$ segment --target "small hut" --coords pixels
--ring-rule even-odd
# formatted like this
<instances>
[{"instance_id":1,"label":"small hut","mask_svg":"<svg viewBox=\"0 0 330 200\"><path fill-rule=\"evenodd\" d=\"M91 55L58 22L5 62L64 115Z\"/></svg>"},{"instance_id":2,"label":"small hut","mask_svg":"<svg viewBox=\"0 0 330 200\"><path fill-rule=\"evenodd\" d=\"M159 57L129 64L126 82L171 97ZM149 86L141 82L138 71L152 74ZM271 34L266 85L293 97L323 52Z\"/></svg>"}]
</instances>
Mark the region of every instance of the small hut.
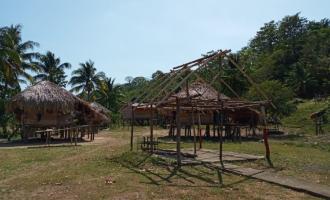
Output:
<instances>
[{"instance_id":1,"label":"small hut","mask_svg":"<svg viewBox=\"0 0 330 200\"><path fill-rule=\"evenodd\" d=\"M33 134L36 129L44 129L51 128L70 127L76 125L98 125L98 124L108 120L108 118L95 110L86 102L77 97L63 88L49 81L41 81L34 85L27 88L23 91L13 97L8 107L8 111L14 113L18 122L19 122L23 131L23 137L26 139Z\"/></svg>"}]
</instances>

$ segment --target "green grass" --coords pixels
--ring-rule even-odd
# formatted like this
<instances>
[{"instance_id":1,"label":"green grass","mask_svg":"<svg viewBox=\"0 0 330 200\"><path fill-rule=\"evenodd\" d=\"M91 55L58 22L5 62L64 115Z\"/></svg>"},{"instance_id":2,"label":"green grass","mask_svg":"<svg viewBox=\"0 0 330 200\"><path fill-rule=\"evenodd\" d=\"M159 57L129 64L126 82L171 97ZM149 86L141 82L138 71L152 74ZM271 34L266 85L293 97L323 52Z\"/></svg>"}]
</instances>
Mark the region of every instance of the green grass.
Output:
<instances>
[{"instance_id":1,"label":"green grass","mask_svg":"<svg viewBox=\"0 0 330 200\"><path fill-rule=\"evenodd\" d=\"M298 143L293 143L289 141L281 141L273 139L270 140L271 158L276 170L279 170L281 174L288 175L292 175L306 180L310 180L316 183L321 183L330 186L330 150L323 150L318 147L314 147L309 145L298 145ZM260 155L264 155L265 149L263 143L257 142L243 142L241 143L225 142L223 146L225 151L230 151ZM269 165L263 160L247 164L255 168L261 167L266 167ZM203 142L203 148L212 149L218 149L218 143L214 142ZM175 144L162 144L160 148L173 149L175 148ZM189 142L182 143L182 148L193 148L193 143Z\"/></svg>"}]
</instances>

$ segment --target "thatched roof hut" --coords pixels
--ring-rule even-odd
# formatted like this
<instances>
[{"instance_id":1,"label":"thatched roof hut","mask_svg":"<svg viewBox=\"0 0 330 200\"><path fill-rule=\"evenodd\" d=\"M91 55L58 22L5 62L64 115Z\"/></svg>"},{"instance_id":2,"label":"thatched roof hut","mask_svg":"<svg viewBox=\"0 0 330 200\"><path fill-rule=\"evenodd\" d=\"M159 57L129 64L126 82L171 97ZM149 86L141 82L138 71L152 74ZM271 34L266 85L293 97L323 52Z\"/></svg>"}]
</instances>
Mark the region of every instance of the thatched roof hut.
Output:
<instances>
[{"instance_id":1,"label":"thatched roof hut","mask_svg":"<svg viewBox=\"0 0 330 200\"><path fill-rule=\"evenodd\" d=\"M91 104L90 102L90 107L97 111L97 112L101 114L108 119L105 119L102 123L103 125L108 124L110 123L111 117L111 111L107 109L107 108L96 102L92 102Z\"/></svg>"},{"instance_id":2,"label":"thatched roof hut","mask_svg":"<svg viewBox=\"0 0 330 200\"><path fill-rule=\"evenodd\" d=\"M13 112L16 116L16 118L22 125L41 128L55 127L68 126L80 123L87 123L95 124L103 122L106 118L105 116L99 113L91 107L85 102L66 90L51 82L47 81L41 81L34 85L27 88L23 91L13 97L8 107L8 112Z\"/></svg>"},{"instance_id":3,"label":"thatched roof hut","mask_svg":"<svg viewBox=\"0 0 330 200\"><path fill-rule=\"evenodd\" d=\"M90 102L90 106L94 109L100 113L109 117L110 117L111 113L111 111L102 105L96 102L92 102L91 104Z\"/></svg>"}]
</instances>

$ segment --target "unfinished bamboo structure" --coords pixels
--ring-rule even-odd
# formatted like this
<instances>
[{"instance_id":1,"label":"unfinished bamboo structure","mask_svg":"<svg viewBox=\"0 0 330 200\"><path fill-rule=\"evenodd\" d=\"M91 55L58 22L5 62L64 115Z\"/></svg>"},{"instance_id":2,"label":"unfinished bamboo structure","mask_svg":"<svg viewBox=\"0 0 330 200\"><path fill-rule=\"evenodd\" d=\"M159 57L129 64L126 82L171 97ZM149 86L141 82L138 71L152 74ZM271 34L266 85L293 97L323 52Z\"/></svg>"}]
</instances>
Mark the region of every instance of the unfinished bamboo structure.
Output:
<instances>
[{"instance_id":1,"label":"unfinished bamboo structure","mask_svg":"<svg viewBox=\"0 0 330 200\"><path fill-rule=\"evenodd\" d=\"M245 72L243 68L229 57L230 50L220 50L211 54L173 68L169 73L167 73L154 82L145 90L146 92L142 94L129 104L129 115L131 118L131 149L133 149L134 125L134 121L136 118L136 113L143 113L146 118L150 120L150 135L147 139L151 153L154 149L155 141L153 134L153 128L155 120L155 113L168 118L171 122L169 133L173 136L175 131L176 145L177 163L180 167L182 161L181 148L181 130L184 126L189 128L184 132L190 136L193 132L194 150L196 154L197 148L196 142L200 143L197 147L202 148L202 125L206 126L205 135L210 135L210 124L213 124L213 136L218 137L219 145L219 160L223 167L222 157L223 145L223 137L231 133L231 135L236 134L240 140L240 126L246 125L252 121L256 126L256 122L263 127L263 135L267 160L270 162L270 152L268 142L265 108L270 105L274 106L269 100L265 94ZM240 98L234 90L221 78L220 73L223 69L221 62L217 71L213 75L211 82L206 82L199 76L197 72L210 67L210 63L215 61L224 61L232 63L262 97L263 101L248 101ZM217 91L210 85L217 81L232 92L236 98L230 98ZM189 81L194 80L194 82Z\"/></svg>"}]
</instances>

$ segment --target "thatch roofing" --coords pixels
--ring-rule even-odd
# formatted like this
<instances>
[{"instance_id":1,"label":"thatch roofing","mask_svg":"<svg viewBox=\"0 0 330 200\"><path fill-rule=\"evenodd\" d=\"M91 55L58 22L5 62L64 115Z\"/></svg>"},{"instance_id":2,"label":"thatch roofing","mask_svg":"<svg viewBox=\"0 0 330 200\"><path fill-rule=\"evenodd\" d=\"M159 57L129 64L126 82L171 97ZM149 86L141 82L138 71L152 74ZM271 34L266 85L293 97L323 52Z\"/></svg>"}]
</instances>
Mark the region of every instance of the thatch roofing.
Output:
<instances>
[{"instance_id":1,"label":"thatch roofing","mask_svg":"<svg viewBox=\"0 0 330 200\"><path fill-rule=\"evenodd\" d=\"M108 115L104 114L90 104L89 102L79 99L79 104L78 102L75 106L75 116L76 114L77 118L81 118L81 116L84 120L85 121L84 124L106 124L110 123L110 119L109 119Z\"/></svg>"},{"instance_id":2,"label":"thatch roofing","mask_svg":"<svg viewBox=\"0 0 330 200\"><path fill-rule=\"evenodd\" d=\"M25 89L25 90L13 97L11 102L9 106L9 110L13 112L17 108L21 110L29 110L42 111L46 109L50 109L58 111L67 112L73 111L74 105L79 99L71 93L55 84L51 82L47 81L42 81L38 83Z\"/></svg>"},{"instance_id":3,"label":"thatch roofing","mask_svg":"<svg viewBox=\"0 0 330 200\"><path fill-rule=\"evenodd\" d=\"M211 86L205 82L201 80L199 80L189 85L188 88L183 87L179 92L174 95L173 96L181 98L186 98L191 97L195 99L204 100L216 100L220 99L222 100L226 100L230 99L229 97L223 94L218 92Z\"/></svg>"},{"instance_id":4,"label":"thatch roofing","mask_svg":"<svg viewBox=\"0 0 330 200\"><path fill-rule=\"evenodd\" d=\"M110 116L111 112L111 111L102 105L96 102L92 102L91 104L90 102L90 106L95 110L104 115L109 116Z\"/></svg>"},{"instance_id":5,"label":"thatch roofing","mask_svg":"<svg viewBox=\"0 0 330 200\"><path fill-rule=\"evenodd\" d=\"M45 126L49 126L49 124L56 125L61 121L63 123L65 116L72 116L69 120L69 122L65 122L65 124L73 124L75 120L73 119L80 119L81 123L94 124L98 124L109 123L110 121L106 114L100 113L100 106L96 108L85 101L77 97L63 88L51 82L47 81L41 81L34 85L27 88L23 91L13 97L8 107L8 111L16 113L18 120L20 115L24 112L37 113L44 114L48 112L53 113L59 113L55 116L47 116L54 121L49 122L48 124L44 121L35 120L34 115L30 115L25 117L30 119L32 125L36 125L40 126L44 124ZM103 111L106 108L102 108Z\"/></svg>"}]
</instances>

